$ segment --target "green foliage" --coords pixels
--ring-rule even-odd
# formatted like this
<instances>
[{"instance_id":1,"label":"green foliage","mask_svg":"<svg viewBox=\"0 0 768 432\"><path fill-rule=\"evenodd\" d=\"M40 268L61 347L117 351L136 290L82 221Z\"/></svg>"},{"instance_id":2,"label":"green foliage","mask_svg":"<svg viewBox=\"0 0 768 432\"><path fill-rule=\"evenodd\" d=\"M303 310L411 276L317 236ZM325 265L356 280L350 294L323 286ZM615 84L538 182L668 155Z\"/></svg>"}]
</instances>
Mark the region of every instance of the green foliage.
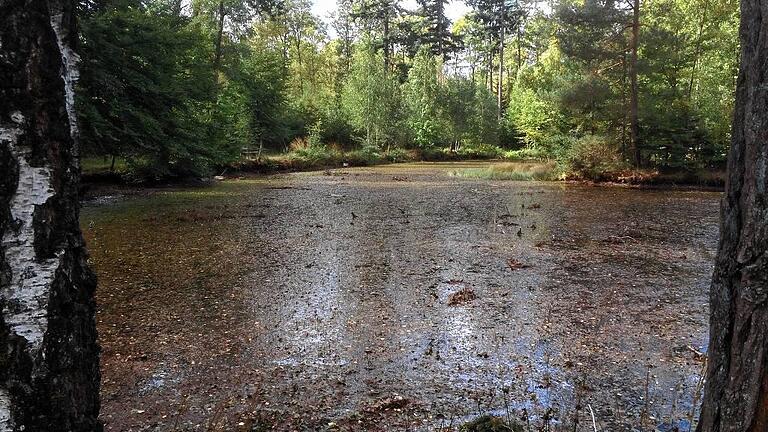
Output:
<instances>
[{"instance_id":1,"label":"green foliage","mask_svg":"<svg viewBox=\"0 0 768 432\"><path fill-rule=\"evenodd\" d=\"M479 144L461 147L456 153L463 158L468 159L491 159L502 158L505 153L500 147L487 144Z\"/></svg>"},{"instance_id":2,"label":"green foliage","mask_svg":"<svg viewBox=\"0 0 768 432\"><path fill-rule=\"evenodd\" d=\"M420 15L422 26L419 37L423 47L428 48L431 54L441 59L445 59L449 54L458 51L460 44L460 40L450 31L451 25L450 20L446 17L445 8L448 4L448 0L417 0L420 7Z\"/></svg>"},{"instance_id":3,"label":"green foliage","mask_svg":"<svg viewBox=\"0 0 768 432\"><path fill-rule=\"evenodd\" d=\"M571 175L581 178L592 180L601 180L620 170L623 166L620 155L613 141L607 137L594 135L587 135L575 141L573 145L568 152L566 163Z\"/></svg>"},{"instance_id":4,"label":"green foliage","mask_svg":"<svg viewBox=\"0 0 768 432\"><path fill-rule=\"evenodd\" d=\"M190 27L188 19L160 10L151 11L130 7L104 8L83 20L81 25L83 38L79 106L82 140L85 153L97 155L117 155L126 158L129 165L152 176L175 174L187 175L205 172L218 158L222 149L211 147L203 140L205 128L204 118L200 113L206 111L212 90L211 71L206 64L199 61L207 55L203 38Z\"/></svg>"},{"instance_id":5,"label":"green foliage","mask_svg":"<svg viewBox=\"0 0 768 432\"><path fill-rule=\"evenodd\" d=\"M522 134L524 143L530 148L541 150L552 156L556 156L561 152L563 144L562 136L567 134L570 128L566 121L561 104L563 91L571 86L568 79L571 75L565 66L563 57L556 40L551 40L548 49L541 55L540 60L537 64L525 67L519 72L516 85L512 92L506 118L508 126Z\"/></svg>"},{"instance_id":6,"label":"green foliage","mask_svg":"<svg viewBox=\"0 0 768 432\"><path fill-rule=\"evenodd\" d=\"M401 110L399 92L399 86L392 76L381 68L383 60L381 53L373 50L370 44L365 43L354 53L350 74L344 87L342 97L342 104L345 114L353 127L358 138L364 147L382 148L400 141L402 136L399 126L400 114Z\"/></svg>"},{"instance_id":7,"label":"green foliage","mask_svg":"<svg viewBox=\"0 0 768 432\"><path fill-rule=\"evenodd\" d=\"M384 159L378 148L370 146L365 146L359 149L348 152L345 156L345 160L349 165L356 166L367 166L381 163Z\"/></svg>"},{"instance_id":8,"label":"green foliage","mask_svg":"<svg viewBox=\"0 0 768 432\"><path fill-rule=\"evenodd\" d=\"M412 160L412 155L407 152L406 150L398 148L392 148L384 154L384 158L389 162L404 162Z\"/></svg>"},{"instance_id":9,"label":"green foliage","mask_svg":"<svg viewBox=\"0 0 768 432\"><path fill-rule=\"evenodd\" d=\"M284 71L278 53L262 50L254 50L242 46L239 61L228 68L228 73L220 85L217 104L212 111L212 123L220 126L209 135L212 142L219 143L220 147L228 149L229 161L236 157L242 148L253 149L261 147L265 142L286 144L293 135L293 128L286 121L290 116L285 100L285 91Z\"/></svg>"},{"instance_id":10,"label":"green foliage","mask_svg":"<svg viewBox=\"0 0 768 432\"><path fill-rule=\"evenodd\" d=\"M580 177L594 178L632 158L629 64L631 11L611 0L555 1L554 12L527 10L516 0L468 0L471 12L451 26L445 15L446 0L419 0L419 11L406 11L393 0L340 0L338 15L331 24L337 36L331 40L322 18L312 15L310 0L192 0L185 11L177 1L123 1L81 4L81 76L78 100L84 155L118 159L136 177L201 176L237 160L242 150L285 151L293 141L304 144L288 157L294 167L332 165L348 159L352 164L366 164L422 158L432 160L467 158L556 159ZM738 7L733 0L642 0L637 81L640 162L653 169L694 171L722 167L728 147L737 57Z\"/></svg>"},{"instance_id":11,"label":"green foliage","mask_svg":"<svg viewBox=\"0 0 768 432\"><path fill-rule=\"evenodd\" d=\"M438 105L441 109L443 119L445 135L449 138L449 142L464 143L470 146L476 146L483 145L494 146L499 143L499 133L500 129L497 117L496 102L494 97L486 88L473 84L470 80L460 77L446 79L441 87L441 93Z\"/></svg>"},{"instance_id":12,"label":"green foliage","mask_svg":"<svg viewBox=\"0 0 768 432\"><path fill-rule=\"evenodd\" d=\"M439 68L437 60L426 48L422 48L415 58L405 85L405 104L407 108L407 122L414 144L420 148L427 148L444 144L447 140L446 133L447 123L441 115L440 108L440 87L438 81Z\"/></svg>"},{"instance_id":13,"label":"green foliage","mask_svg":"<svg viewBox=\"0 0 768 432\"><path fill-rule=\"evenodd\" d=\"M343 157L339 151L323 146L313 146L296 150L288 154L288 158L293 168L313 168L325 166L332 166L339 165Z\"/></svg>"},{"instance_id":14,"label":"green foliage","mask_svg":"<svg viewBox=\"0 0 768 432\"><path fill-rule=\"evenodd\" d=\"M503 157L507 160L517 161L538 160L542 160L549 159L550 155L545 151L541 149L526 147L521 149L515 150L505 151Z\"/></svg>"}]
</instances>

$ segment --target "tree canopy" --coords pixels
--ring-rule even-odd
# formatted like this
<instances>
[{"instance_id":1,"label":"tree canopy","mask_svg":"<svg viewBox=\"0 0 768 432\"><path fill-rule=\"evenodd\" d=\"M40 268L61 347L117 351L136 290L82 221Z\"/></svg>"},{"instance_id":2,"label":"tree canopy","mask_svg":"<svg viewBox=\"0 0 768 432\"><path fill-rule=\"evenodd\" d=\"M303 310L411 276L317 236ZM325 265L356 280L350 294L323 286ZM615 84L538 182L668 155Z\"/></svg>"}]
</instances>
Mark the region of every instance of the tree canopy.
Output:
<instances>
[{"instance_id":1,"label":"tree canopy","mask_svg":"<svg viewBox=\"0 0 768 432\"><path fill-rule=\"evenodd\" d=\"M340 0L334 17L314 17L308 0L198 0L191 2L113 0L81 4L83 78L80 83L79 109L83 120L83 140L87 155L123 157L136 171L158 176L203 174L237 159L242 149L286 150L291 142L313 137L312 143L322 146L421 149L497 146L499 150L566 161L576 158L573 149L598 144L620 165L689 170L723 166L729 140L738 47L737 36L738 6L733 0L666 0L630 3L607 0L555 1L551 6L512 0L471 0L469 13L452 23L448 17L446 0L420 0L415 10L409 10L395 0Z\"/></svg>"}]
</instances>

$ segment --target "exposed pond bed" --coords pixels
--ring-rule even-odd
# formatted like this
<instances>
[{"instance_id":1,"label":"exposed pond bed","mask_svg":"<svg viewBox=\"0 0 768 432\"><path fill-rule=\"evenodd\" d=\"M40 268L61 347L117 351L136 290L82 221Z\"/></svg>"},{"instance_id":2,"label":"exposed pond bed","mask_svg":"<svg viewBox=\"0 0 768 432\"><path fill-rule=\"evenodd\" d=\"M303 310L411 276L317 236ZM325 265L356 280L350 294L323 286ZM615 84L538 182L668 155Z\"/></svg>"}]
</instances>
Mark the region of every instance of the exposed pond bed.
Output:
<instances>
[{"instance_id":1,"label":"exposed pond bed","mask_svg":"<svg viewBox=\"0 0 768 432\"><path fill-rule=\"evenodd\" d=\"M85 205L81 219L98 279L98 323L102 347L102 417L107 431L172 430L434 430L488 413L526 419L535 429L546 422L555 430L579 422L578 430L592 430L590 406L601 428L613 431L687 425L706 350L709 283L717 238L719 193L468 179L448 175L451 170L483 165L438 163L394 165L228 180L209 187L170 190Z\"/></svg>"}]
</instances>

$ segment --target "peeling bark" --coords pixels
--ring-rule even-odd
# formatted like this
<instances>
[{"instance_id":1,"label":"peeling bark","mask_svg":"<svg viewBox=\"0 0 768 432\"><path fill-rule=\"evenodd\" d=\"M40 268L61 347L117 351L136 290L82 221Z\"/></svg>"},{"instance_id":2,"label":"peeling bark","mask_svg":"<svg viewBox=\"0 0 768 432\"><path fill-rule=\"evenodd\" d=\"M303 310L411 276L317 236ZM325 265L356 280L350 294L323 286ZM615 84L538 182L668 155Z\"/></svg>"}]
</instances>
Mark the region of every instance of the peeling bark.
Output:
<instances>
[{"instance_id":1,"label":"peeling bark","mask_svg":"<svg viewBox=\"0 0 768 432\"><path fill-rule=\"evenodd\" d=\"M77 56L72 46L76 41L74 4L67 0L0 0L0 431L101 431L98 419L98 397L99 371L93 300L96 279L87 267L87 256L78 223L78 191L79 172L77 146L78 133L74 105L74 86L77 79Z\"/></svg>"},{"instance_id":2,"label":"peeling bark","mask_svg":"<svg viewBox=\"0 0 768 432\"><path fill-rule=\"evenodd\" d=\"M709 300L711 307L709 361L699 432L768 432L768 144L768 0L742 0L740 36L741 46L741 62L737 86L731 150L729 155L726 191L721 207L721 235Z\"/></svg>"}]
</instances>

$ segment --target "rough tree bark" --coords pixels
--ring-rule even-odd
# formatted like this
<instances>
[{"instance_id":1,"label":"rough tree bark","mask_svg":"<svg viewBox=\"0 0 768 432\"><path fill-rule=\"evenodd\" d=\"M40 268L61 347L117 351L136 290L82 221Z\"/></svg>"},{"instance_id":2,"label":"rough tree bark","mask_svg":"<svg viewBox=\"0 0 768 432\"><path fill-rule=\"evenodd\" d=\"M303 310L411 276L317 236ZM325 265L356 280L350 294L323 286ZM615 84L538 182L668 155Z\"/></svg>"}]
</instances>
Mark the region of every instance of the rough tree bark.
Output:
<instances>
[{"instance_id":1,"label":"rough tree bark","mask_svg":"<svg viewBox=\"0 0 768 432\"><path fill-rule=\"evenodd\" d=\"M737 86L731 150L729 154L726 192L721 205L721 235L710 294L710 324L709 362L702 410L698 432L768 432L768 0L741 0L741 61Z\"/></svg>"},{"instance_id":2,"label":"rough tree bark","mask_svg":"<svg viewBox=\"0 0 768 432\"><path fill-rule=\"evenodd\" d=\"M77 131L74 113L74 83L77 78L76 63L78 59L71 46L77 41L73 0L0 0L0 239L0 431L96 431L101 429L98 420L99 370L93 299L95 279L87 266L87 257L78 223L78 178Z\"/></svg>"}]
</instances>

